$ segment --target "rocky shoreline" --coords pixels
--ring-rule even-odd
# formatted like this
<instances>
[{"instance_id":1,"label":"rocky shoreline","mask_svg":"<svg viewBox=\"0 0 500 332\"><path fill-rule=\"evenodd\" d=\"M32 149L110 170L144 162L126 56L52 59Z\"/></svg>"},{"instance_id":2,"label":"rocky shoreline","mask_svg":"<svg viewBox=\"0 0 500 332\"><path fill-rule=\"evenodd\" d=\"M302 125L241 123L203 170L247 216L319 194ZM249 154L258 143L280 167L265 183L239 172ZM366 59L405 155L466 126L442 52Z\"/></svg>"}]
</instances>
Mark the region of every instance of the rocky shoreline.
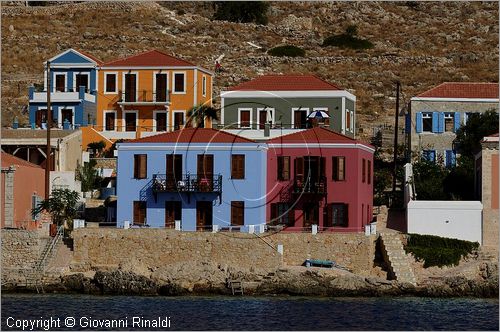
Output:
<instances>
[{"instance_id":1,"label":"rocky shoreline","mask_svg":"<svg viewBox=\"0 0 500 332\"><path fill-rule=\"evenodd\" d=\"M245 281L255 279L255 274L239 275L239 279L243 281L244 295L265 296L283 295L296 296L342 297L414 296L425 297L469 297L494 298L499 296L497 264L492 263L492 273L483 278L469 279L463 276L451 276L425 280L415 286L411 284L369 276L365 277L349 273L338 272L332 273L324 269L281 269L268 273L261 281ZM168 278L161 279L148 277L133 272L118 269L110 271L96 271L92 277L87 273L77 273L61 276L58 281L52 282L44 285L43 289L45 293L62 293L102 295L172 296L193 295L231 295L232 291L229 285L229 277L224 280L214 280L208 276L195 282L184 283ZM2 286L2 291L9 292L36 292L35 287L14 286L10 287Z\"/></svg>"}]
</instances>

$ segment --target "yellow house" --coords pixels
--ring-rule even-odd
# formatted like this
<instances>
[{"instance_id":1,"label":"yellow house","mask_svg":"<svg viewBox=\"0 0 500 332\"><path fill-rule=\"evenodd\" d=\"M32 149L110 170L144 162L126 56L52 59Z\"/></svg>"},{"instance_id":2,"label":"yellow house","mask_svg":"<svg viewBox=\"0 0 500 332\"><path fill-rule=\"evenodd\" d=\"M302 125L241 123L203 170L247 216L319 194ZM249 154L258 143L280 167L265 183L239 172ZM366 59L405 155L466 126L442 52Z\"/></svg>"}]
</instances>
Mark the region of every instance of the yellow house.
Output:
<instances>
[{"instance_id":1,"label":"yellow house","mask_svg":"<svg viewBox=\"0 0 500 332\"><path fill-rule=\"evenodd\" d=\"M186 61L166 54L156 50L152 50L122 59L105 63L99 68L98 77L98 91L96 124L95 128L105 137L112 140L138 138L183 128L186 124L187 112L191 107L202 104L212 106L213 73L205 69ZM204 125L211 126L210 121L206 120Z\"/></svg>"}]
</instances>

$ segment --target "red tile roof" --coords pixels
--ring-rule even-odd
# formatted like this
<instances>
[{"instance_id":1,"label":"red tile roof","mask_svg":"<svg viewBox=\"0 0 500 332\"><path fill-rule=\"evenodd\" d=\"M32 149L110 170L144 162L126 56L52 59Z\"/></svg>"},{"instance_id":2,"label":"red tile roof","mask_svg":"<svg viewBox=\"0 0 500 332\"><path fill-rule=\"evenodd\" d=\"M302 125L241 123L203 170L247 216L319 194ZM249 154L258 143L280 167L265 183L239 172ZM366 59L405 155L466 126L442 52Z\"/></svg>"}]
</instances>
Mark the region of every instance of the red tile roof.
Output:
<instances>
[{"instance_id":1,"label":"red tile roof","mask_svg":"<svg viewBox=\"0 0 500 332\"><path fill-rule=\"evenodd\" d=\"M1 163L2 167L9 167L13 165L37 168L42 168L41 166L34 164L22 159L2 151L1 152Z\"/></svg>"},{"instance_id":2,"label":"red tile roof","mask_svg":"<svg viewBox=\"0 0 500 332\"><path fill-rule=\"evenodd\" d=\"M126 143L255 143L254 141L232 134L226 132L208 128L187 128L185 129L179 130L172 132L157 135L129 141Z\"/></svg>"},{"instance_id":3,"label":"red tile roof","mask_svg":"<svg viewBox=\"0 0 500 332\"><path fill-rule=\"evenodd\" d=\"M103 63L104 62L94 56L86 52L82 51L78 49L74 49L74 50L91 59L97 63L98 65L102 65Z\"/></svg>"},{"instance_id":4,"label":"red tile roof","mask_svg":"<svg viewBox=\"0 0 500 332\"><path fill-rule=\"evenodd\" d=\"M329 129L321 127L317 127L274 138L267 142L273 144L286 143L328 143L359 143L356 140L341 134L335 132Z\"/></svg>"},{"instance_id":5,"label":"red tile roof","mask_svg":"<svg viewBox=\"0 0 500 332\"><path fill-rule=\"evenodd\" d=\"M148 67L165 66L196 66L189 62L173 56L164 53L156 50L152 50L145 52L141 53L121 59L119 59L104 63L103 67L112 66L144 66Z\"/></svg>"},{"instance_id":6,"label":"red tile roof","mask_svg":"<svg viewBox=\"0 0 500 332\"><path fill-rule=\"evenodd\" d=\"M445 82L416 96L419 97L449 98L467 98L490 99L499 99L499 83L481 83L459 82Z\"/></svg>"},{"instance_id":7,"label":"red tile roof","mask_svg":"<svg viewBox=\"0 0 500 332\"><path fill-rule=\"evenodd\" d=\"M297 75L291 74L289 75L264 75L230 88L229 91L243 90L256 91L284 91L325 90L342 90L337 86L325 81L314 75Z\"/></svg>"}]
</instances>

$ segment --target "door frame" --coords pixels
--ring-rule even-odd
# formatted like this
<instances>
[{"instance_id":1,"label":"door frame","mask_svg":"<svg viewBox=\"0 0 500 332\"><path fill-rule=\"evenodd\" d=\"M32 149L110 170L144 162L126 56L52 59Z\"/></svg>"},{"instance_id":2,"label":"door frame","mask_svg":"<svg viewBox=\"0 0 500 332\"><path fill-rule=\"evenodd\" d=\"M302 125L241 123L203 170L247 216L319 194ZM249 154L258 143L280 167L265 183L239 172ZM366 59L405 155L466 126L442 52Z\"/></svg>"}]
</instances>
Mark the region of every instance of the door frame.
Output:
<instances>
[{"instance_id":1,"label":"door frame","mask_svg":"<svg viewBox=\"0 0 500 332\"><path fill-rule=\"evenodd\" d=\"M183 124L179 126L179 129L183 129L186 125L186 112L183 110L173 110L172 113L172 118L173 116L172 123L172 131L176 130L175 129L175 114L178 113L182 113L183 117Z\"/></svg>"},{"instance_id":2,"label":"door frame","mask_svg":"<svg viewBox=\"0 0 500 332\"><path fill-rule=\"evenodd\" d=\"M75 126L75 107L73 106L69 106L71 107L59 107L58 110L58 127L61 128L62 128L63 124L62 117L62 110L64 109L73 111L72 112L72 126Z\"/></svg>"},{"instance_id":3,"label":"door frame","mask_svg":"<svg viewBox=\"0 0 500 332\"><path fill-rule=\"evenodd\" d=\"M202 227L200 224L199 213L200 210L202 210L202 206L208 207L209 206L210 213L208 214L210 223L209 222L208 224L206 219L204 223L201 231L205 231L207 226L213 225L213 202L211 201L197 201L196 204L196 231L200 230L199 227Z\"/></svg>"},{"instance_id":4,"label":"door frame","mask_svg":"<svg viewBox=\"0 0 500 332\"><path fill-rule=\"evenodd\" d=\"M166 200L164 210L165 214L164 227L167 228L175 228L175 221L178 220L182 220L182 202L180 201L170 201ZM173 209L174 221L174 223L172 227L167 227L166 222L167 224L167 206L168 206L171 205ZM177 209L179 209L178 211L180 212L180 216L177 216L176 213Z\"/></svg>"},{"instance_id":5,"label":"door frame","mask_svg":"<svg viewBox=\"0 0 500 332\"><path fill-rule=\"evenodd\" d=\"M136 93L135 100L138 101L139 99L139 72L135 71L129 71L131 72L125 71L122 74L122 85L123 101L125 101L126 79L125 80L126 74L135 74L136 76Z\"/></svg>"},{"instance_id":6,"label":"door frame","mask_svg":"<svg viewBox=\"0 0 500 332\"><path fill-rule=\"evenodd\" d=\"M135 113L136 117L135 131L128 131L131 132L137 132L139 121L138 115L139 111L137 110L125 110L123 111L122 112L123 130L121 131L127 132L126 127L126 114L129 113Z\"/></svg>"}]
</instances>

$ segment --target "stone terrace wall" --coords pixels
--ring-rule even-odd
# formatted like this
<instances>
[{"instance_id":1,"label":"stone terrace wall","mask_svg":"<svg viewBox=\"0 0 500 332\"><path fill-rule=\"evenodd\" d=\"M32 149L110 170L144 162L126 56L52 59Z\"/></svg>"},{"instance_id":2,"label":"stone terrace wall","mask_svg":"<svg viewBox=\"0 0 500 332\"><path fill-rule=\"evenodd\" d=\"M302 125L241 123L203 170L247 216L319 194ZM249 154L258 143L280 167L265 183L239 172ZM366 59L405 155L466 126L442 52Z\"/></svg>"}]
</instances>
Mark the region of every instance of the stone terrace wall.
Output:
<instances>
[{"instance_id":1,"label":"stone terrace wall","mask_svg":"<svg viewBox=\"0 0 500 332\"><path fill-rule=\"evenodd\" d=\"M33 268L40 254L42 246L46 244L46 239L39 237L39 232L36 230L32 231L12 229L1 229L1 259L2 281L5 282L22 280L23 270L29 270Z\"/></svg>"},{"instance_id":2,"label":"stone terrace wall","mask_svg":"<svg viewBox=\"0 0 500 332\"><path fill-rule=\"evenodd\" d=\"M306 258L329 259L349 268L356 273L368 273L373 264L376 236L367 237L362 234L329 234L281 233L270 235L261 235L262 239L252 234L236 233L217 233L183 232L167 229L86 229L78 229L73 232L74 242L74 258L73 267L84 270L106 268L129 267L133 266L135 270L151 271L163 266L183 264L190 264L194 266L207 264L227 266L240 270L275 270L283 265L301 265ZM283 257L276 251L277 244L283 244L284 252Z\"/></svg>"}]
</instances>

